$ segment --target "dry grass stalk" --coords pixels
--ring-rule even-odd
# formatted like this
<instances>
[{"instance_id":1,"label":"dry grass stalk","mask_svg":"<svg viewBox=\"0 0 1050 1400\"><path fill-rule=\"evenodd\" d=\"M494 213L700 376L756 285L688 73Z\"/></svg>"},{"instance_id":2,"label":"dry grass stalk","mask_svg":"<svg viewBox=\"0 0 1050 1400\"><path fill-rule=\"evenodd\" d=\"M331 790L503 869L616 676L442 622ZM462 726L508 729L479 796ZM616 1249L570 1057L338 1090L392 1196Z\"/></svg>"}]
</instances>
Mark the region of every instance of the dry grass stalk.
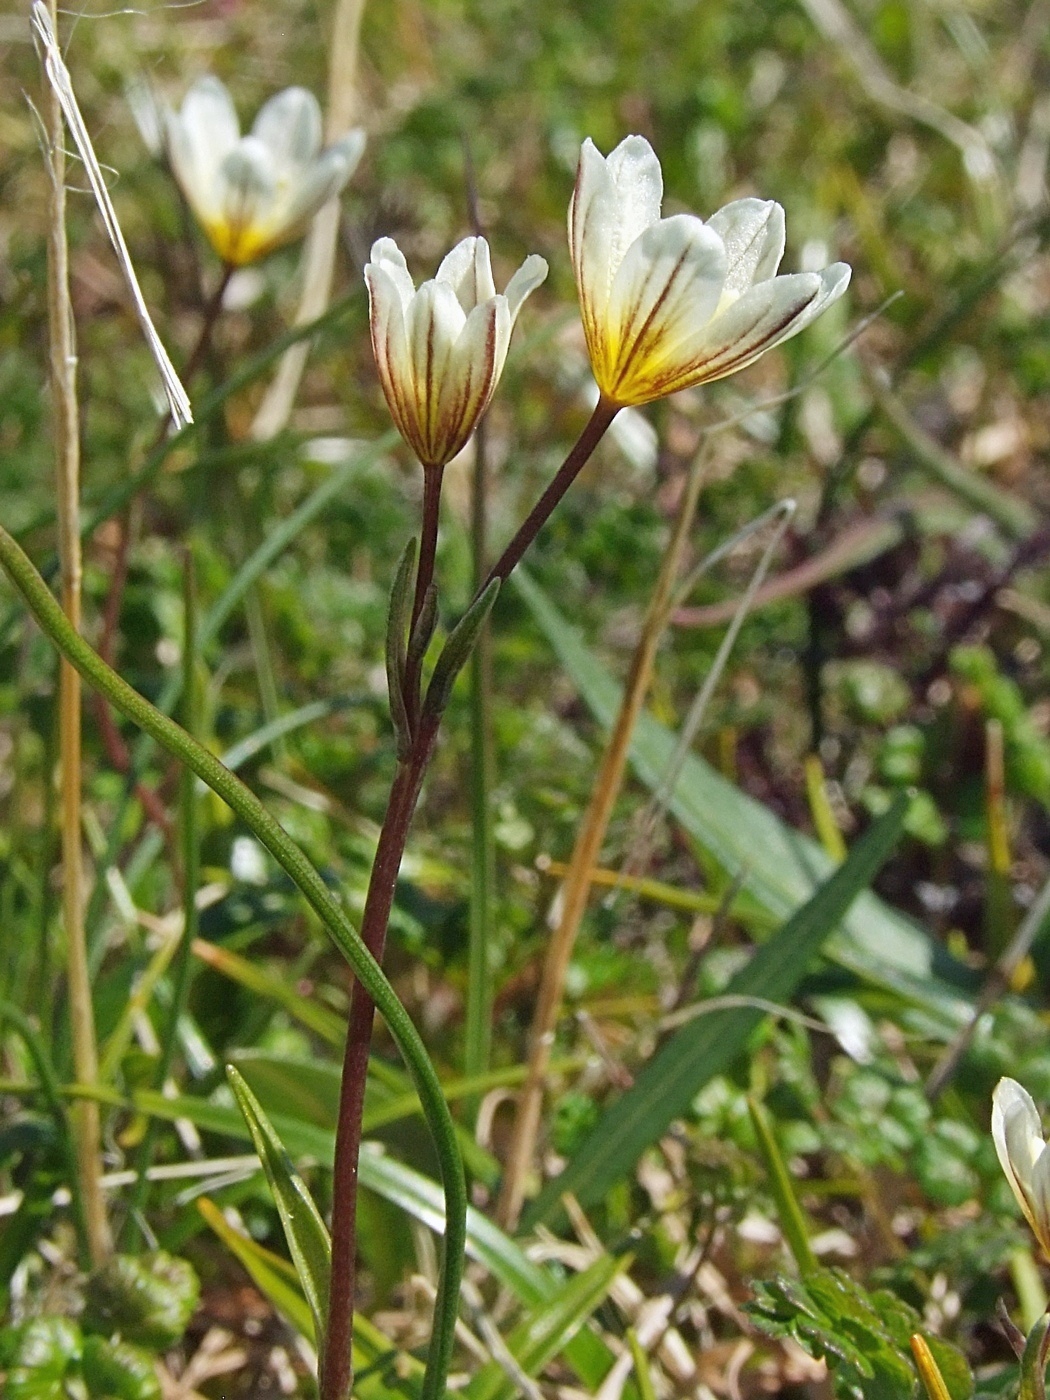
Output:
<instances>
[{"instance_id":1,"label":"dry grass stalk","mask_svg":"<svg viewBox=\"0 0 1050 1400\"><path fill-rule=\"evenodd\" d=\"M499 1206L499 1219L505 1228L514 1228L520 1215L539 1128L544 1085L570 957L590 895L592 877L623 780L634 727L649 690L658 648L675 599L676 585L699 498L705 458L702 452L694 460L632 662L621 707L607 746L583 822L578 833L561 896L561 914L545 960L539 995L530 1033L528 1076L520 1094Z\"/></svg>"},{"instance_id":2,"label":"dry grass stalk","mask_svg":"<svg viewBox=\"0 0 1050 1400\"><path fill-rule=\"evenodd\" d=\"M342 136L352 125L357 104L357 76L359 37L366 0L339 0L334 19L329 70L326 135L330 141ZM303 289L295 323L298 327L322 316L328 305L333 278L340 219L340 203L334 198L316 214L303 253ZM269 440L287 425L310 350L310 343L304 339L287 349L252 423L251 436L258 441Z\"/></svg>"},{"instance_id":3,"label":"dry grass stalk","mask_svg":"<svg viewBox=\"0 0 1050 1400\"><path fill-rule=\"evenodd\" d=\"M54 85L47 83L43 105L49 180L48 203L48 311L62 606L72 625L79 630L82 574L79 511L79 423L76 376L77 359L69 283L69 263L66 224L64 125L61 103ZM75 1072L79 1083L93 1085L98 1077L97 1047L85 940L81 827L81 688L78 673L63 659L60 663L59 698L63 888L62 903L66 945L68 991ZM91 1262L101 1263L112 1246L101 1186L101 1141L98 1103L83 1098L71 1108L83 1214ZM51 0L51 22L56 23L55 0Z\"/></svg>"}]
</instances>

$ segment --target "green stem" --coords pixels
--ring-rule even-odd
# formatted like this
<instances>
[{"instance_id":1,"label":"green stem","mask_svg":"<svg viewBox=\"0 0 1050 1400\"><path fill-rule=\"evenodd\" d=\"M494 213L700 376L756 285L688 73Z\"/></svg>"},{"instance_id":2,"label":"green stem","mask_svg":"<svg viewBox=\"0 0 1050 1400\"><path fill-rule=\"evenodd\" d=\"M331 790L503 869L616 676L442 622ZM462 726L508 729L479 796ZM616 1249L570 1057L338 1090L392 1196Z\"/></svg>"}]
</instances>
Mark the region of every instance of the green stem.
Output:
<instances>
[{"instance_id":1,"label":"green stem","mask_svg":"<svg viewBox=\"0 0 1050 1400\"><path fill-rule=\"evenodd\" d=\"M804 1217L792 1184L790 1175L762 1105L749 1095L747 1102L759 1149L764 1161L781 1228L789 1248L802 1275L812 1274L818 1268L818 1261L811 1247Z\"/></svg>"},{"instance_id":2,"label":"green stem","mask_svg":"<svg viewBox=\"0 0 1050 1400\"><path fill-rule=\"evenodd\" d=\"M441 1277L422 1400L440 1400L452 1347L466 1240L466 1184L454 1125L435 1070L412 1020L346 914L306 856L250 790L190 734L151 705L106 664L68 622L41 576L13 538L0 526L0 564L51 641L83 677L166 750L182 761L241 818L290 878L319 917L383 1017L411 1073L437 1150L445 1198L445 1228Z\"/></svg>"}]
</instances>

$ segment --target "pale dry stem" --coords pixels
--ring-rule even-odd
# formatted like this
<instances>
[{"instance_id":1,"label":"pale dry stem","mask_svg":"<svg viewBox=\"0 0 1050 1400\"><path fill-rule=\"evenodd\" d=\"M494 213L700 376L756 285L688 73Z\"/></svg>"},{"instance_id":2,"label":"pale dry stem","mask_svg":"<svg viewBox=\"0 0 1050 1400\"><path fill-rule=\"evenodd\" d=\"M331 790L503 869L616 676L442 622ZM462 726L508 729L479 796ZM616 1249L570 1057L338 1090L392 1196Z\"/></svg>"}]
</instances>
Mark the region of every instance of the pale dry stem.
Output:
<instances>
[{"instance_id":1,"label":"pale dry stem","mask_svg":"<svg viewBox=\"0 0 1050 1400\"><path fill-rule=\"evenodd\" d=\"M77 361L69 282L62 108L54 88L45 83L44 116L49 167L48 235L48 297L50 362L54 427L62 606L73 627L79 630L82 568L79 519L79 427L76 376ZM98 1079L97 1049L85 937L81 829L81 689L79 674L63 659L60 663L59 698L63 888L62 902L66 944L68 991L75 1074L79 1083L93 1085ZM101 1187L101 1142L98 1104L85 1098L71 1109L82 1206L89 1253L95 1265L105 1259L112 1245ZM57 21L52 0L52 24Z\"/></svg>"},{"instance_id":2,"label":"pale dry stem","mask_svg":"<svg viewBox=\"0 0 1050 1400\"><path fill-rule=\"evenodd\" d=\"M326 125L327 140L339 139L352 126L357 105L357 74L360 31L366 0L338 0L333 26L329 71ZM300 326L319 318L327 308L332 287L340 219L339 198L333 198L315 215L306 243L302 261L303 289L294 325ZM251 436L258 441L270 440L287 425L310 350L308 339L292 345L284 354L252 423Z\"/></svg>"},{"instance_id":3,"label":"pale dry stem","mask_svg":"<svg viewBox=\"0 0 1050 1400\"><path fill-rule=\"evenodd\" d=\"M623 780L634 727L648 693L659 643L668 623L686 545L703 483L703 453L695 457L631 665L622 701L576 842L563 888L561 914L545 960L539 996L531 1029L527 1078L520 1095L499 1205L499 1219L504 1228L513 1229L520 1215L539 1128L545 1078L564 989L567 968L591 890L592 877Z\"/></svg>"}]
</instances>

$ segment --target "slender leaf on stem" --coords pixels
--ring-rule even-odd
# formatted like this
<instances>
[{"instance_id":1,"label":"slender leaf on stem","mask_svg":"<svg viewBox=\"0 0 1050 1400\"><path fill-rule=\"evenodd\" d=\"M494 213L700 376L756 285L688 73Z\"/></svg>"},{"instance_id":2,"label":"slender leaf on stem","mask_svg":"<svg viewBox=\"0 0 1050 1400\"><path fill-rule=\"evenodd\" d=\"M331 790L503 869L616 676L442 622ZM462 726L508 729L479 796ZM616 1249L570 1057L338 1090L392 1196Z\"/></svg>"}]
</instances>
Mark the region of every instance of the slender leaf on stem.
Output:
<instances>
[{"instance_id":1,"label":"slender leaf on stem","mask_svg":"<svg viewBox=\"0 0 1050 1400\"><path fill-rule=\"evenodd\" d=\"M417 543L414 537L407 542L398 564L390 597L386 641L386 669L390 712L395 734L398 759L404 761L410 752L412 739L408 708L404 691L406 667L406 640L411 608L411 589L417 549Z\"/></svg>"},{"instance_id":2,"label":"slender leaf on stem","mask_svg":"<svg viewBox=\"0 0 1050 1400\"><path fill-rule=\"evenodd\" d=\"M289 1249L313 1318L316 1336L323 1336L327 1317L331 1246L327 1229L304 1181L294 1167L280 1139L255 1096L235 1067L229 1065L226 1070L228 1082L244 1117L267 1178L281 1219Z\"/></svg>"},{"instance_id":3,"label":"slender leaf on stem","mask_svg":"<svg viewBox=\"0 0 1050 1400\"><path fill-rule=\"evenodd\" d=\"M439 717L447 704L455 680L471 654L483 627L496 601L501 585L500 578L493 578L471 605L449 636L434 668L424 703L424 713L433 718Z\"/></svg>"},{"instance_id":4,"label":"slender leaf on stem","mask_svg":"<svg viewBox=\"0 0 1050 1400\"><path fill-rule=\"evenodd\" d=\"M550 1219L557 1212L562 1194L572 1192L585 1206L601 1199L607 1190L633 1168L642 1152L661 1137L675 1117L686 1111L702 1085L731 1066L766 1013L758 1009L727 1009L685 1024L642 1069L631 1089L608 1109L558 1178L549 1183L526 1216L527 1225ZM780 1002L788 1000L860 891L866 889L900 838L908 799L902 795L856 844L848 858L805 905L764 945L729 983L726 994Z\"/></svg>"}]
</instances>

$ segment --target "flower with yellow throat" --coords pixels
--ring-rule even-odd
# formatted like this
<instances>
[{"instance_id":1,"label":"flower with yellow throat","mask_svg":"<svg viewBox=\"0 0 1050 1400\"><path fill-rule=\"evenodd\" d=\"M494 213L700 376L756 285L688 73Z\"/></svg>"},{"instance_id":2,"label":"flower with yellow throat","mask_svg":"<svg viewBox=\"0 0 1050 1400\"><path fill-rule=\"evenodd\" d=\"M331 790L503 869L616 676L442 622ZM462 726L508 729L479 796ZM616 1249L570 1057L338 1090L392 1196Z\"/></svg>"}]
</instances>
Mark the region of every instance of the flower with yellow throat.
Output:
<instances>
[{"instance_id":1,"label":"flower with yellow throat","mask_svg":"<svg viewBox=\"0 0 1050 1400\"><path fill-rule=\"evenodd\" d=\"M706 222L688 213L661 218L663 186L660 162L644 137L630 135L605 158L588 138L583 144L568 217L570 250L593 372L604 398L619 405L640 405L688 387L731 375L804 328L845 291L850 278L849 266L837 262L822 271L776 275L785 244L784 212L778 203L748 197L726 205Z\"/></svg>"},{"instance_id":2,"label":"flower with yellow throat","mask_svg":"<svg viewBox=\"0 0 1050 1400\"><path fill-rule=\"evenodd\" d=\"M259 112L249 134L242 136L231 97L222 82L210 75L199 78L187 93L180 110L163 112L164 139L172 170L194 214L219 257L230 267L252 263L302 233L313 214L342 190L361 157L365 140L363 132L356 128L322 150L322 117L316 98L303 88L291 87L269 99Z\"/></svg>"}]
</instances>

